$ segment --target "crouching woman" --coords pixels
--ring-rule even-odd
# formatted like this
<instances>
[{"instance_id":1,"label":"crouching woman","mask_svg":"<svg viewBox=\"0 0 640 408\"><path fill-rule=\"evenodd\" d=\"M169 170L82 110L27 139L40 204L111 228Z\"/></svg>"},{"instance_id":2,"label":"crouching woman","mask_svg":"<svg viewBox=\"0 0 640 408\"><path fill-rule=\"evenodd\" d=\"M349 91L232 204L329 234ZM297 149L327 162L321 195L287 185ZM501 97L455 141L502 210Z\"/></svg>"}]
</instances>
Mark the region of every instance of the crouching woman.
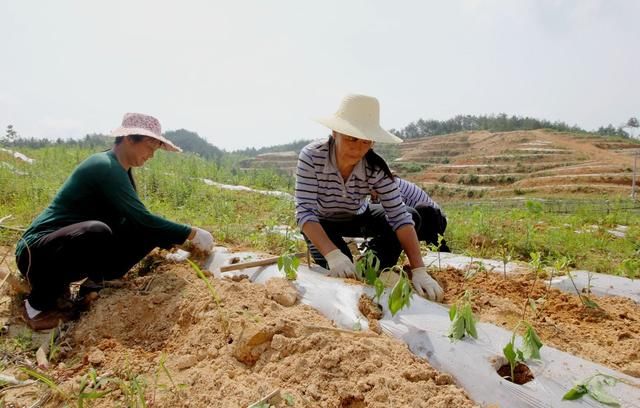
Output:
<instances>
[{"instance_id":1,"label":"crouching woman","mask_svg":"<svg viewBox=\"0 0 640 408\"><path fill-rule=\"evenodd\" d=\"M355 268L350 251L343 237L371 237L369 246L380 260L382 269L395 265L403 248L407 255L412 271L412 281L417 292L433 300L442 300L443 292L438 283L428 274L423 262L412 216L402 200L399 190L385 161L372 150L374 143L398 143L402 141L379 126L379 104L377 98L361 95L347 95L338 110L333 116L316 120L333 131L327 140L312 143L303 148L299 156L296 173L296 218L316 263L329 269L330 275L340 277L354 276ZM381 206L375 210L370 207L368 197L370 193L375 193L380 200Z\"/></svg>"},{"instance_id":2,"label":"crouching woman","mask_svg":"<svg viewBox=\"0 0 640 408\"><path fill-rule=\"evenodd\" d=\"M49 329L74 316L69 309L61 308L61 300L68 296L70 283L88 278L97 289L103 281L120 278L155 247L167 248L191 240L196 248L206 251L213 247L213 236L202 229L172 222L150 212L141 201L137 193L132 169L143 165L160 148L169 151L181 151L178 147L162 136L160 122L152 116L128 112L123 118L122 126L112 132L115 142L111 150L90 156L75 168L46 209L36 217L17 244L16 259L19 270L31 285L31 291L24 303L23 319L34 330Z\"/></svg>"}]
</instances>

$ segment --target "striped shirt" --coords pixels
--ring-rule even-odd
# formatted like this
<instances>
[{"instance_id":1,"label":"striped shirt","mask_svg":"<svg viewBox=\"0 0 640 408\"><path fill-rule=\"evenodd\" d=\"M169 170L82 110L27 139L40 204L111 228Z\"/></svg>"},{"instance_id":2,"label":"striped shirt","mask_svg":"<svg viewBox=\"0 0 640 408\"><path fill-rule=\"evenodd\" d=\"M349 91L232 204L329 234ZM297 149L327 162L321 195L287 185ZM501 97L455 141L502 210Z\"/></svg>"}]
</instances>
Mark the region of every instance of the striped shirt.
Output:
<instances>
[{"instance_id":1,"label":"striped shirt","mask_svg":"<svg viewBox=\"0 0 640 408\"><path fill-rule=\"evenodd\" d=\"M437 203L425 192L415 184L400 178L396 176L395 179L403 199L404 203L408 206L414 208L419 204L424 204L430 207L437 209L441 209Z\"/></svg>"},{"instance_id":2,"label":"striped shirt","mask_svg":"<svg viewBox=\"0 0 640 408\"><path fill-rule=\"evenodd\" d=\"M323 220L338 220L349 219L356 215L364 213L368 207L368 196L371 190L377 192L380 201L385 210L387 220L392 228L396 230L405 225L414 225L411 215L407 211L397 186L381 169L373 169L363 159L356 165L348 179L344 181L336 166L335 147L332 137L328 140L314 142L304 147L300 153L297 165L295 194L296 208L296 219L298 226L302 229L305 223Z\"/></svg>"}]
</instances>

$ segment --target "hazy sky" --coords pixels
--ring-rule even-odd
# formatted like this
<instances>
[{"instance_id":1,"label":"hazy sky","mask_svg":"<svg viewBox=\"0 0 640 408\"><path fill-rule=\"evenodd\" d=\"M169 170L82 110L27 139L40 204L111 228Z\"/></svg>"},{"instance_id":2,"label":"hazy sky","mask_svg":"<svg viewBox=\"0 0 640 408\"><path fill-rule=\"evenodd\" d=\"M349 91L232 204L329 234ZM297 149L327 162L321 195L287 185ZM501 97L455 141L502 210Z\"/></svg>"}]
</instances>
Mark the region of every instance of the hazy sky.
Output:
<instances>
[{"instance_id":1,"label":"hazy sky","mask_svg":"<svg viewBox=\"0 0 640 408\"><path fill-rule=\"evenodd\" d=\"M447 119L457 114L488 114L501 112L562 121L589 129L612 123L619 126L631 116L640 116L640 0L565 0L399 1L366 0L280 1L276 0L234 1L44 1L0 0L0 132L10 123L25 137L80 137L93 132L105 133L118 126L125 111L142 112L158 116L165 130L184 128L195 131L212 143L227 149L270 145L325 136L328 132L310 118L332 113L345 93L363 93L378 97L381 103L381 121L384 128L401 128L418 119Z\"/></svg>"}]
</instances>

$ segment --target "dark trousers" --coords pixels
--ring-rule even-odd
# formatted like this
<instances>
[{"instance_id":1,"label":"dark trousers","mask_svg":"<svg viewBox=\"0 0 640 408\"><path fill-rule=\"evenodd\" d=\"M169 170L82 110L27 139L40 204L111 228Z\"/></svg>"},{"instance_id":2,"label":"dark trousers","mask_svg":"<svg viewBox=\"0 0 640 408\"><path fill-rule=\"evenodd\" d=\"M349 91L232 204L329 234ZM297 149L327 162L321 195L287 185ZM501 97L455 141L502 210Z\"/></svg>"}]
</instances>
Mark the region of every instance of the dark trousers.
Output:
<instances>
[{"instance_id":1,"label":"dark trousers","mask_svg":"<svg viewBox=\"0 0 640 408\"><path fill-rule=\"evenodd\" d=\"M122 277L134 265L138 262L155 247L171 247L170 243L160 242L148 233L131 228L125 228L115 231L106 224L99 221L86 221L64 227L41 238L28 248L23 251L17 261L18 268L30 283L32 290L27 299L33 308L44 311L55 308L57 299L67 293L70 283L87 277L97 283Z\"/></svg>"},{"instance_id":2,"label":"dark trousers","mask_svg":"<svg viewBox=\"0 0 640 408\"><path fill-rule=\"evenodd\" d=\"M381 270L396 264L402 249L398 238L386 219L384 208L378 204L371 204L366 212L347 220L321 220L320 223L330 240L349 258L353 259L350 251L343 237L353 237L370 238L367 247L372 250L379 259L381 264ZM324 257L305 235L308 247L315 263L325 268L328 266ZM418 227L420 223L420 217L416 211L411 208L407 207Z\"/></svg>"},{"instance_id":3,"label":"dark trousers","mask_svg":"<svg viewBox=\"0 0 640 408\"><path fill-rule=\"evenodd\" d=\"M444 235L447 225L447 219L442 214L440 210L426 205L418 204L414 210L419 214L421 221L420 226L416 228L419 241L424 241L428 244L438 245L438 235ZM445 240L443 239L440 245L440 252L451 252Z\"/></svg>"}]
</instances>

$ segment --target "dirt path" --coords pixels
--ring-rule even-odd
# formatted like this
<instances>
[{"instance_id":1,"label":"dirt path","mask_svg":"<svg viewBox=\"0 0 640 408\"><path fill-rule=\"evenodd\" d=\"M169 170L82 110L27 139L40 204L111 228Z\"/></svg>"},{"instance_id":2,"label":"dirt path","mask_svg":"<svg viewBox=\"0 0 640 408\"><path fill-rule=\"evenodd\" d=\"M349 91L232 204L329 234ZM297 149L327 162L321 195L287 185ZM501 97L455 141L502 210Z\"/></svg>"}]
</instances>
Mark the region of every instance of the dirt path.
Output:
<instances>
[{"instance_id":1,"label":"dirt path","mask_svg":"<svg viewBox=\"0 0 640 408\"><path fill-rule=\"evenodd\" d=\"M534 326L544 343L559 349L623 372L629 375L640 378L640 306L629 299L618 297L591 297L601 307L597 309L585 308L576 294L569 294L553 288L548 292L545 301L539 301L535 318L531 309L527 309L527 318ZM469 279L465 279L462 272L456 269L450 268L434 274L445 289L445 303L451 304L464 293L466 288L474 292L474 311L479 319L511 330L521 317L524 304L533 284L533 275L509 276L505 280L500 274L490 273L478 273ZM547 290L547 283L539 279L532 293L532 299L543 299Z\"/></svg>"}]
</instances>

